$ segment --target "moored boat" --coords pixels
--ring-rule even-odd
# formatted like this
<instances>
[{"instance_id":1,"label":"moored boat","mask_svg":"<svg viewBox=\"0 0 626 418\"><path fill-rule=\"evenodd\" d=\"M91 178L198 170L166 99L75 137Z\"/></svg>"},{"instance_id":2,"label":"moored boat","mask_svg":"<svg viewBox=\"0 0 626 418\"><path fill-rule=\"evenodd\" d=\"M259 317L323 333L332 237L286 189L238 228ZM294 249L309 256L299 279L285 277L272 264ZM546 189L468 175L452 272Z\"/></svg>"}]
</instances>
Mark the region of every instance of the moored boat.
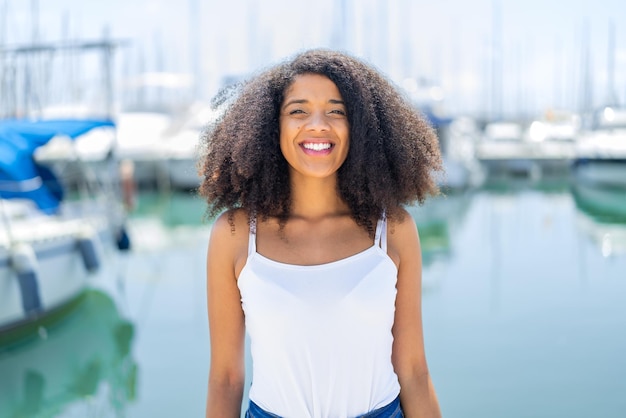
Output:
<instances>
[{"instance_id":1,"label":"moored boat","mask_svg":"<svg viewBox=\"0 0 626 418\"><path fill-rule=\"evenodd\" d=\"M577 141L576 148L576 158L573 165L575 180L604 187L626 188L626 108L605 107L594 115L594 120L592 128L584 132Z\"/></svg>"},{"instance_id":2,"label":"moored boat","mask_svg":"<svg viewBox=\"0 0 626 418\"><path fill-rule=\"evenodd\" d=\"M547 175L557 175L567 174L569 166L574 156L573 138L576 134L576 125L570 121L566 123L545 120L535 120L530 125L512 121L504 122L491 122L486 125L482 139L476 144L476 157L486 169L488 174L520 174L536 180Z\"/></svg>"},{"instance_id":3,"label":"moored boat","mask_svg":"<svg viewBox=\"0 0 626 418\"><path fill-rule=\"evenodd\" d=\"M113 194L114 186L103 188L104 179L96 179L96 184L87 183L94 176L84 175L84 189L89 190L89 196L83 196L79 199L67 196L73 191L66 189L62 177L35 158L36 151L47 144L51 139L60 135L75 138L101 127L114 125L110 120L54 120L38 121L11 120L0 122L0 212L1 218L0 240L0 332L28 323L58 309L78 296L88 286L90 274L98 270L110 248L128 249L129 245L118 195ZM78 167L89 167L78 163Z\"/></svg>"}]
</instances>

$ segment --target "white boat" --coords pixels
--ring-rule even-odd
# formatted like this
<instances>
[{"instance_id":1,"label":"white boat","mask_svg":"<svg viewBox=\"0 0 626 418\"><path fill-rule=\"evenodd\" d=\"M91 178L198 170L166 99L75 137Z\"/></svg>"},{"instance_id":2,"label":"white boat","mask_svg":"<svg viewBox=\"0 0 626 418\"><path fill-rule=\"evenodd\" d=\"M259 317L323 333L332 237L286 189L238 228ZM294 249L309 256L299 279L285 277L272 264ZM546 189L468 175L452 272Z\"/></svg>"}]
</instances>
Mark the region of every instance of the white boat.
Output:
<instances>
[{"instance_id":1,"label":"white boat","mask_svg":"<svg viewBox=\"0 0 626 418\"><path fill-rule=\"evenodd\" d=\"M129 168L132 173L132 180L139 188L154 187L168 189L170 185L169 180L168 163L172 146L168 143L173 124L173 116L166 112L121 112L116 119L115 129L97 128L76 139L72 139L62 136L55 137L42 149L37 150L37 158L56 169L79 171L84 167L71 167L78 163L87 165L90 171L98 177L111 175L110 171L117 169L118 164ZM194 152L192 150L184 155Z\"/></svg>"},{"instance_id":2,"label":"white boat","mask_svg":"<svg viewBox=\"0 0 626 418\"><path fill-rule=\"evenodd\" d=\"M63 121L4 121L0 123L0 226L0 332L28 323L55 311L78 296L89 283L89 275L98 270L104 257L114 248L127 249L129 243L123 224L123 214L116 195L111 194L112 188L102 188L103 178L96 184L85 185L90 188L89 199L70 199L62 181L55 173L35 159L35 151L58 135L75 138L102 126L113 126L111 121L85 120Z\"/></svg>"},{"instance_id":3,"label":"white boat","mask_svg":"<svg viewBox=\"0 0 626 418\"><path fill-rule=\"evenodd\" d=\"M63 180L65 186L75 188L85 183L85 175L91 176L91 183L100 178L108 178L116 175L118 162L116 156L116 127L112 125L103 125L94 128L75 138L71 138L65 135L58 135L50 139L45 146L40 147L35 150L35 159L56 173L64 173ZM67 121L73 119L62 119Z\"/></svg>"},{"instance_id":4,"label":"white boat","mask_svg":"<svg viewBox=\"0 0 626 418\"><path fill-rule=\"evenodd\" d=\"M477 159L475 149L477 141L480 135L480 131L475 120L467 117L460 117L451 121L448 127L444 130L440 141L442 141L443 160L445 172L445 181L440 182L440 186L447 190L460 190L470 187L476 187L483 183L485 173Z\"/></svg>"},{"instance_id":5,"label":"white boat","mask_svg":"<svg viewBox=\"0 0 626 418\"><path fill-rule=\"evenodd\" d=\"M165 133L171 126L172 118L171 114L156 112L121 112L117 118L117 141L115 150L118 160L132 163L134 180L140 187L154 185L161 187L168 184L167 173L164 169L163 141Z\"/></svg>"},{"instance_id":6,"label":"white boat","mask_svg":"<svg viewBox=\"0 0 626 418\"><path fill-rule=\"evenodd\" d=\"M606 107L594 115L594 121L592 129L585 131L579 138L576 145L576 157L573 167L575 180L607 187L626 188L626 108Z\"/></svg>"},{"instance_id":7,"label":"white boat","mask_svg":"<svg viewBox=\"0 0 626 418\"><path fill-rule=\"evenodd\" d=\"M523 134L523 129L520 123L513 122L491 122L486 124L482 135L476 144L475 151L476 158L485 168L487 173L491 174L503 172L527 171L526 163L520 161L521 150L524 146L522 138Z\"/></svg>"},{"instance_id":8,"label":"white boat","mask_svg":"<svg viewBox=\"0 0 626 418\"><path fill-rule=\"evenodd\" d=\"M538 143L559 143L570 144L574 142L578 136L582 123L580 115L574 112L549 110L542 119L538 119L531 122L526 133L526 139L531 142Z\"/></svg>"},{"instance_id":9,"label":"white boat","mask_svg":"<svg viewBox=\"0 0 626 418\"><path fill-rule=\"evenodd\" d=\"M200 144L200 138L204 129L205 129L218 118L225 108L220 106L215 107L197 103L189 107L187 111L172 123L171 127L165 132L161 147L161 152L170 185L175 189L196 189L200 184L201 180L197 165Z\"/></svg>"},{"instance_id":10,"label":"white boat","mask_svg":"<svg viewBox=\"0 0 626 418\"><path fill-rule=\"evenodd\" d=\"M527 126L516 122L493 122L486 125L483 137L476 145L476 157L486 168L490 174L520 174L525 175L533 179L537 179L547 174L566 174L574 157L574 147L572 139L575 134L577 127L569 122L542 121L536 120Z\"/></svg>"}]
</instances>

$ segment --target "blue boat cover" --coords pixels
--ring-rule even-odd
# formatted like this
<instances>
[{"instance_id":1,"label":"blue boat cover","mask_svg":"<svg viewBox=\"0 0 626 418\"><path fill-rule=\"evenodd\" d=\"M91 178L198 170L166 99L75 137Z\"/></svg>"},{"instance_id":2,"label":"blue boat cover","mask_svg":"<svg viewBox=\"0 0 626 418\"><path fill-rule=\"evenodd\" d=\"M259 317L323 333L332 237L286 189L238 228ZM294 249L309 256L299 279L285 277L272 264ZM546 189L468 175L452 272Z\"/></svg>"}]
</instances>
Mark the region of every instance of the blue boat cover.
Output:
<instances>
[{"instance_id":1,"label":"blue boat cover","mask_svg":"<svg viewBox=\"0 0 626 418\"><path fill-rule=\"evenodd\" d=\"M0 198L24 198L31 199L45 213L55 213L58 208L62 195L57 188L59 183L53 173L48 169L36 163L33 156L36 149L50 141L53 137L61 135L74 139L96 128L109 126L114 128L115 124L111 120L83 119L43 120L0 120Z\"/></svg>"}]
</instances>

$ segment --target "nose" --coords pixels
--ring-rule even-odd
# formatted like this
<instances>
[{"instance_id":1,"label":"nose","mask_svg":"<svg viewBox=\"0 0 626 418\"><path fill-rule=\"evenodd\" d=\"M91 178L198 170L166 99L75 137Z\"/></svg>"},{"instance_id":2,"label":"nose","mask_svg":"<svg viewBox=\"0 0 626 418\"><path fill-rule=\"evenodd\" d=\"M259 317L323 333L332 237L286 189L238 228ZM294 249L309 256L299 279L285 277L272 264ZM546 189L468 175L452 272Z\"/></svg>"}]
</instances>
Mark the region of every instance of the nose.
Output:
<instances>
[{"instance_id":1,"label":"nose","mask_svg":"<svg viewBox=\"0 0 626 418\"><path fill-rule=\"evenodd\" d=\"M312 113L307 122L307 130L312 131L328 131L330 128L326 115L323 111L312 112Z\"/></svg>"}]
</instances>

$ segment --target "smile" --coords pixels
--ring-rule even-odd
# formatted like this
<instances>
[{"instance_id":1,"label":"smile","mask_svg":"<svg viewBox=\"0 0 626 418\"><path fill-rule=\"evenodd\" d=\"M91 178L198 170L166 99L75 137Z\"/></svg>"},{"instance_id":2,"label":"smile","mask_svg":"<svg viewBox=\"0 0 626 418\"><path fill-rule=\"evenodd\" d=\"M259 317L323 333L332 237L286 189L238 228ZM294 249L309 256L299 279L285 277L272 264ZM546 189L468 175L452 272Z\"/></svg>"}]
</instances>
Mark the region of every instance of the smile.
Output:
<instances>
[{"instance_id":1,"label":"smile","mask_svg":"<svg viewBox=\"0 0 626 418\"><path fill-rule=\"evenodd\" d=\"M301 144L302 147L308 150L319 151L329 150L333 145L330 143L312 143L309 142Z\"/></svg>"}]
</instances>

